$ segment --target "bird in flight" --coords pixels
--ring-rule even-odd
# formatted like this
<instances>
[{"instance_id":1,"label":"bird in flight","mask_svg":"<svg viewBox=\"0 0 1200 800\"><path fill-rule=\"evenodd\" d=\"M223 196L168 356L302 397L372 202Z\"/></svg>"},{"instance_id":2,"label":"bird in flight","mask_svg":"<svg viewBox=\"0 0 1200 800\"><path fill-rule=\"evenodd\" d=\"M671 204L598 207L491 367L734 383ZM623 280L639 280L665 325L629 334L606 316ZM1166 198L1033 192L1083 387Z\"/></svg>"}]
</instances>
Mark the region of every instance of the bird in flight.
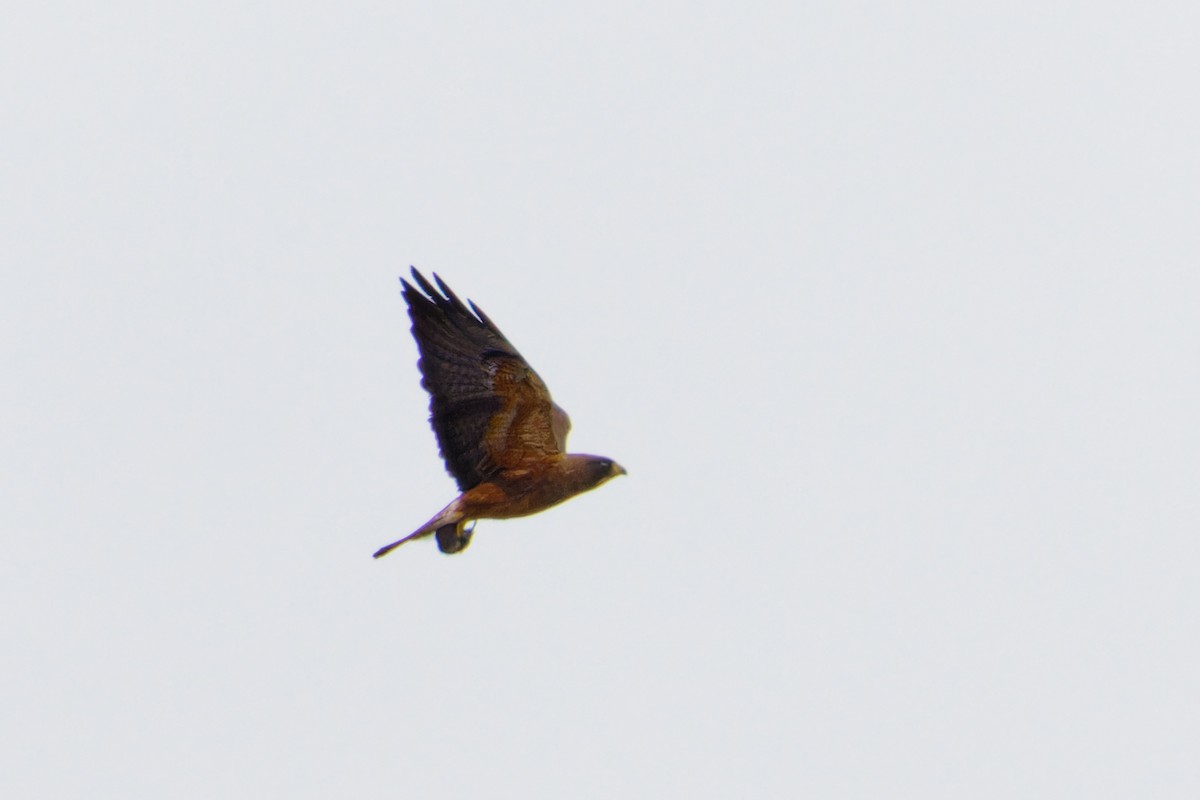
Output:
<instances>
[{"instance_id":1,"label":"bird in flight","mask_svg":"<svg viewBox=\"0 0 1200 800\"><path fill-rule=\"evenodd\" d=\"M627 472L610 458L564 452L570 424L567 414L555 403L543 381L478 305L468 301L469 307L434 273L437 289L419 271L411 268L417 287L400 278L420 356L421 385L430 393L431 424L448 472L456 480L461 494L415 532L374 552L377 559L408 541L435 534L439 549L447 555L462 552L470 543L475 520L512 518L535 514Z\"/></svg>"}]
</instances>

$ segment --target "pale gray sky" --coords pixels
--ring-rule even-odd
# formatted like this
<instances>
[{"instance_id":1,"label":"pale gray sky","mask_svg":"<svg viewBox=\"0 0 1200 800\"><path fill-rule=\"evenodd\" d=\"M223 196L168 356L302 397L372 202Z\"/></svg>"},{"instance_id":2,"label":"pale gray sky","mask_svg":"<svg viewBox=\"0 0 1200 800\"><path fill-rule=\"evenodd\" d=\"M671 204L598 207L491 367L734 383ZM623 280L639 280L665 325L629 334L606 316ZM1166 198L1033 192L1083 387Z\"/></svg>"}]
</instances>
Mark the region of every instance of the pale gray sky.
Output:
<instances>
[{"instance_id":1,"label":"pale gray sky","mask_svg":"<svg viewBox=\"0 0 1200 800\"><path fill-rule=\"evenodd\" d=\"M0 30L0 347L4 636L2 797L1195 798L1200 792L1200 543L1200 320L1199 12L1186 3L418 4L211 3L189 6L137 3L19 3ZM465 555L445 558L426 540L373 562L373 549L415 529L455 493L437 455L397 279L410 265L438 273L495 318L573 417L572 449L615 457L630 476L526 521L483 522Z\"/></svg>"}]
</instances>

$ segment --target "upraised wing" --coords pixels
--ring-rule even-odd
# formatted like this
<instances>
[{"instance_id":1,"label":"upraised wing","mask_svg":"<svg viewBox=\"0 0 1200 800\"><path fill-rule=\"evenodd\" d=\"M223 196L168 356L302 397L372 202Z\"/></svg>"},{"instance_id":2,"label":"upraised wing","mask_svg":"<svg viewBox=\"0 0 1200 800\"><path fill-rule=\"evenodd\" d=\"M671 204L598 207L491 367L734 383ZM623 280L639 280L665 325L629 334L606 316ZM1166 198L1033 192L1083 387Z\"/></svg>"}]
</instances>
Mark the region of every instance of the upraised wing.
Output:
<instances>
[{"instance_id":1,"label":"upraised wing","mask_svg":"<svg viewBox=\"0 0 1200 800\"><path fill-rule=\"evenodd\" d=\"M409 308L413 334L418 344L423 387L430 393L431 422L445 466L463 492L507 468L516 468L532 460L564 452L570 422L565 412L552 402L549 391L541 379L481 309L471 302L469 309L435 273L436 288L413 267L412 275L420 291L402 278L403 294Z\"/></svg>"}]
</instances>

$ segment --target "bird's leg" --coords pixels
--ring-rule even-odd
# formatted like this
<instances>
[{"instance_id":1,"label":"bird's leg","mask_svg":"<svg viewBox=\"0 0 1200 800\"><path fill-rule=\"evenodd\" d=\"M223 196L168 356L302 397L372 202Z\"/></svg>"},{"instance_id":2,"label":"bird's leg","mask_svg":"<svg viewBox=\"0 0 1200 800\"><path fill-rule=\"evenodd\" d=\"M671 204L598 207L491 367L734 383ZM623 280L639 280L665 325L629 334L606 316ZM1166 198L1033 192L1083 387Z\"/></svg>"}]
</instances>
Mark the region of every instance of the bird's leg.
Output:
<instances>
[{"instance_id":1,"label":"bird's leg","mask_svg":"<svg viewBox=\"0 0 1200 800\"><path fill-rule=\"evenodd\" d=\"M470 543L474 527L473 523L469 529L466 528L467 520L461 520L456 523L449 524L439 527L436 531L436 538L439 548L443 553L454 554L465 550Z\"/></svg>"}]
</instances>

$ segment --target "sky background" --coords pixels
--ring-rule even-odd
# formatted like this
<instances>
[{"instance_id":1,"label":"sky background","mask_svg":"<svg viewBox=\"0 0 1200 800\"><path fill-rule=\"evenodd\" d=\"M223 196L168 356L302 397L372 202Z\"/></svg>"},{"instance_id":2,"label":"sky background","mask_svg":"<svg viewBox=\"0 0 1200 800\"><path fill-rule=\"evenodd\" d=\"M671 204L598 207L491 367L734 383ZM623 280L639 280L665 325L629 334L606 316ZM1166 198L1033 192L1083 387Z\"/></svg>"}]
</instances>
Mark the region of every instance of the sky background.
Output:
<instances>
[{"instance_id":1,"label":"sky background","mask_svg":"<svg viewBox=\"0 0 1200 800\"><path fill-rule=\"evenodd\" d=\"M1200 12L1186 3L1047 3L232 3L16 3L0 31L0 482L2 649L0 657L0 795L7 797L1037 798L1200 797L1200 421L1200 103ZM455 495L437 455L397 279L412 263L480 303L538 371L574 420L570 449L615 457L630 475L534 518L481 524L467 553L447 558L423 540L373 562L374 549L415 529Z\"/></svg>"}]
</instances>

